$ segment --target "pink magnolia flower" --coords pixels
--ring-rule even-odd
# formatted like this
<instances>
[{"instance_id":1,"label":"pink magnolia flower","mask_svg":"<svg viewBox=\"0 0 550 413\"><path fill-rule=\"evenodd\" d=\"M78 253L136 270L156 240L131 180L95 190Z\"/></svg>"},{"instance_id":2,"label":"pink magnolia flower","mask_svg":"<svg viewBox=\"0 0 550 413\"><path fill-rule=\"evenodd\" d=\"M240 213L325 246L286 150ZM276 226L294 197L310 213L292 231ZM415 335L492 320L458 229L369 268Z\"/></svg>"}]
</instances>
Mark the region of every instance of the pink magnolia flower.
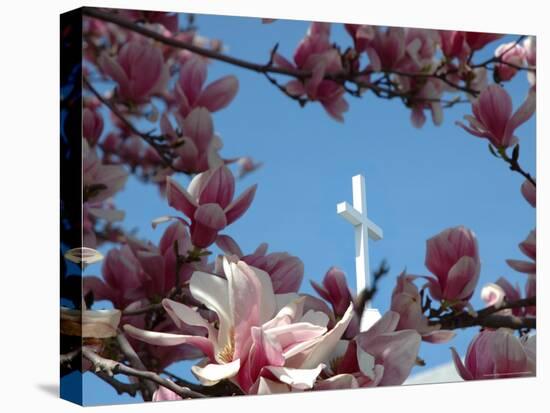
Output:
<instances>
[{"instance_id":1,"label":"pink magnolia flower","mask_svg":"<svg viewBox=\"0 0 550 413\"><path fill-rule=\"evenodd\" d=\"M340 269L336 267L331 267L327 272L324 277L321 285L312 280L310 282L315 291L325 300L330 303L336 318L342 317L349 306L355 302L354 296L348 286L345 273ZM354 338L359 332L360 319L354 311L353 317L344 335L345 338Z\"/></svg>"},{"instance_id":2,"label":"pink magnolia flower","mask_svg":"<svg viewBox=\"0 0 550 413\"><path fill-rule=\"evenodd\" d=\"M175 131L166 113L161 118L160 124L162 133L176 147L175 151L178 157L173 163L176 168L188 173L193 173L202 172L220 165L224 162L219 158L218 151L222 146L221 141L214 133L214 128L211 114L209 110L203 107L198 107L191 110L184 119L178 118L178 122L181 130L181 136Z\"/></svg>"},{"instance_id":3,"label":"pink magnolia flower","mask_svg":"<svg viewBox=\"0 0 550 413\"><path fill-rule=\"evenodd\" d=\"M528 261L510 259L506 260L506 261L510 267L519 272L529 274L536 274L536 230L531 230L526 239L519 244L520 250L529 258L534 262Z\"/></svg>"},{"instance_id":4,"label":"pink magnolia flower","mask_svg":"<svg viewBox=\"0 0 550 413\"><path fill-rule=\"evenodd\" d=\"M292 80L285 85L285 89L290 95L298 97L306 96L310 99L319 101L330 116L339 121L343 121L343 113L347 111L348 105L343 96L345 91L343 87L334 81L324 78L328 74L337 74L343 70L340 56L338 52L330 43L330 24L316 22L311 24L306 36L300 43L294 53L294 65L278 53L274 53L274 63L278 66L291 70L297 69L311 72L311 76L304 81L298 80Z\"/></svg>"},{"instance_id":5,"label":"pink magnolia flower","mask_svg":"<svg viewBox=\"0 0 550 413\"><path fill-rule=\"evenodd\" d=\"M106 200L122 189L126 182L128 175L124 167L117 165L108 165L102 164L96 153L94 148L89 147L87 140L83 139L82 143L83 159L83 178L84 202L101 202Z\"/></svg>"},{"instance_id":6,"label":"pink magnolia flower","mask_svg":"<svg viewBox=\"0 0 550 413\"><path fill-rule=\"evenodd\" d=\"M461 62L466 60L470 53L470 49L466 41L466 33L462 31L439 30L440 43L443 54L449 59L456 58Z\"/></svg>"},{"instance_id":7,"label":"pink magnolia flower","mask_svg":"<svg viewBox=\"0 0 550 413\"><path fill-rule=\"evenodd\" d=\"M164 71L164 60L161 50L148 42L133 40L123 45L118 54L116 59L104 54L98 59L98 63L103 72L114 80L118 85L118 94L120 98L137 104L146 102L163 79Z\"/></svg>"},{"instance_id":8,"label":"pink magnolia flower","mask_svg":"<svg viewBox=\"0 0 550 413\"><path fill-rule=\"evenodd\" d=\"M167 198L170 206L185 214L191 221L190 231L193 245L201 248L205 248L214 243L219 232L242 216L250 206L255 195L256 185L248 188L237 199L233 200L235 184L233 174L223 165L197 175L193 179L186 190L169 177L167 179Z\"/></svg>"},{"instance_id":9,"label":"pink magnolia flower","mask_svg":"<svg viewBox=\"0 0 550 413\"><path fill-rule=\"evenodd\" d=\"M444 91L444 87L442 81L435 79L430 79L424 84L411 101L412 105L411 116L411 122L415 128L420 128L424 125L426 118L423 110L430 110L432 121L434 125L439 126L443 121L443 112L441 104L438 100L440 99ZM410 76L406 80L411 81Z\"/></svg>"},{"instance_id":10,"label":"pink magnolia flower","mask_svg":"<svg viewBox=\"0 0 550 413\"><path fill-rule=\"evenodd\" d=\"M529 350L526 345L526 341L522 341L510 332L504 329L496 330L484 330L476 335L468 347L465 359L465 363L463 363L455 349L451 348L454 363L458 373L465 380L476 380L502 378L524 377L534 375L532 368L531 354L528 354Z\"/></svg>"},{"instance_id":11,"label":"pink magnolia flower","mask_svg":"<svg viewBox=\"0 0 550 413\"><path fill-rule=\"evenodd\" d=\"M239 170L238 175L239 178L243 178L247 175L255 171L260 168L264 164L261 162L257 162L252 158L248 156L245 156L240 158L236 161L239 166Z\"/></svg>"},{"instance_id":12,"label":"pink magnolia flower","mask_svg":"<svg viewBox=\"0 0 550 413\"><path fill-rule=\"evenodd\" d=\"M536 95L534 91L530 91L524 103L512 114L512 101L508 93L500 86L496 84L492 84L483 90L479 96L472 104L473 116L469 115L464 117L469 123L469 127L460 122L456 123L475 137L486 138L497 148L506 148L515 144L518 140L514 135L515 130L522 124L526 122L535 112L536 100Z\"/></svg>"},{"instance_id":13,"label":"pink magnolia flower","mask_svg":"<svg viewBox=\"0 0 550 413\"><path fill-rule=\"evenodd\" d=\"M462 226L447 229L427 240L427 247L425 265L435 277L426 277L431 296L435 299L457 305L465 304L471 298L479 278L480 264L477 241L474 233Z\"/></svg>"},{"instance_id":14,"label":"pink magnolia flower","mask_svg":"<svg viewBox=\"0 0 550 413\"><path fill-rule=\"evenodd\" d=\"M421 339L419 334L413 330L396 331L400 316L393 311L389 311L367 331L360 333L354 340L347 342L342 342L333 356L333 360L326 372L329 378L318 383L314 388L319 390L324 389L371 387L402 384L408 376L416 361Z\"/></svg>"},{"instance_id":15,"label":"pink magnolia flower","mask_svg":"<svg viewBox=\"0 0 550 413\"><path fill-rule=\"evenodd\" d=\"M112 248L107 254L102 267L102 279L98 277L92 276L84 278L84 293L92 291L94 295L94 300L108 300L112 302L115 308L124 309L130 304L145 297L146 295L144 288L148 278L147 274L143 270L139 262L128 245L125 245L120 248Z\"/></svg>"},{"instance_id":16,"label":"pink magnolia flower","mask_svg":"<svg viewBox=\"0 0 550 413\"><path fill-rule=\"evenodd\" d=\"M369 64L373 71L388 70L395 69L402 60L406 52L406 33L404 29L396 27L390 27L385 30L379 27L346 25L346 28L353 38L356 47L358 51L365 51L369 58Z\"/></svg>"},{"instance_id":17,"label":"pink magnolia flower","mask_svg":"<svg viewBox=\"0 0 550 413\"><path fill-rule=\"evenodd\" d=\"M323 312L313 311L303 312L304 298L293 299L294 295L275 296L269 276L263 271L251 267L242 261L236 262L224 259L225 278L202 272L194 272L190 282L190 292L195 299L217 314L216 322L212 323L205 319L192 307L167 299L163 300L163 306L176 325L182 327L189 325L202 328L206 336L171 334L147 331L128 325L124 326L125 331L134 338L160 346L174 346L186 343L198 348L206 355L203 361L192 367L192 371L204 385L212 385L224 379L230 379L236 383L247 393L258 393L261 377L300 391L311 388L324 366L323 361L332 351L350 321L353 308L349 308L344 318L337 323L333 329L327 332L328 317Z\"/></svg>"},{"instance_id":18,"label":"pink magnolia flower","mask_svg":"<svg viewBox=\"0 0 550 413\"><path fill-rule=\"evenodd\" d=\"M471 50L475 51L481 49L489 43L498 39L504 35L498 34L489 33L471 32L465 32L465 39L467 43Z\"/></svg>"},{"instance_id":19,"label":"pink magnolia flower","mask_svg":"<svg viewBox=\"0 0 550 413\"><path fill-rule=\"evenodd\" d=\"M395 329L396 331L403 330L416 330L421 336L423 341L434 343L442 343L447 342L455 336L454 332L446 330L441 330L439 326L433 325L429 325L428 318L423 314L422 307L421 297L418 289L413 281L418 277L408 275L404 272L397 277L397 282L392 293L390 310L399 314L399 321Z\"/></svg>"},{"instance_id":20,"label":"pink magnolia flower","mask_svg":"<svg viewBox=\"0 0 550 413\"><path fill-rule=\"evenodd\" d=\"M205 88L204 85L207 75L207 62L204 58L197 56L193 56L182 65L179 78L176 84L175 92L176 98L179 104L179 110L182 116L187 116L194 108L203 107L209 111L214 112L222 109L229 105L236 95L238 88L238 79L234 76L226 76L212 83Z\"/></svg>"},{"instance_id":21,"label":"pink magnolia flower","mask_svg":"<svg viewBox=\"0 0 550 413\"><path fill-rule=\"evenodd\" d=\"M488 306L493 306L498 307L502 305L504 301L511 302L521 299L522 297L521 289L517 283L514 287L507 279L501 277L494 283L490 283L484 286L481 292L481 297ZM531 306L529 307L521 307L510 309L506 309L499 311L500 314L517 316L536 315L536 306ZM536 277L533 275L529 275L525 287L525 298L533 297L536 296Z\"/></svg>"},{"instance_id":22,"label":"pink magnolia flower","mask_svg":"<svg viewBox=\"0 0 550 413\"><path fill-rule=\"evenodd\" d=\"M534 208L536 208L536 188L530 181L526 179L522 185L521 188L521 192L524 197L529 204Z\"/></svg>"},{"instance_id":23,"label":"pink magnolia flower","mask_svg":"<svg viewBox=\"0 0 550 413\"><path fill-rule=\"evenodd\" d=\"M159 387L154 393L152 397L152 401L154 402L167 401L173 401L182 400L182 397L177 394L171 390L168 389L162 386L159 386Z\"/></svg>"},{"instance_id":24,"label":"pink magnolia flower","mask_svg":"<svg viewBox=\"0 0 550 413\"><path fill-rule=\"evenodd\" d=\"M84 108L83 113L82 125L83 129L83 137L88 141L91 146L95 145L99 139L103 130L104 124L102 116L95 110L87 108Z\"/></svg>"},{"instance_id":25,"label":"pink magnolia flower","mask_svg":"<svg viewBox=\"0 0 550 413\"><path fill-rule=\"evenodd\" d=\"M501 62L495 65L495 69L500 80L505 81L511 80L515 75L520 67L524 67L525 57L525 49L520 45L512 42L510 43L501 44L495 51L495 57L500 58Z\"/></svg>"}]
</instances>

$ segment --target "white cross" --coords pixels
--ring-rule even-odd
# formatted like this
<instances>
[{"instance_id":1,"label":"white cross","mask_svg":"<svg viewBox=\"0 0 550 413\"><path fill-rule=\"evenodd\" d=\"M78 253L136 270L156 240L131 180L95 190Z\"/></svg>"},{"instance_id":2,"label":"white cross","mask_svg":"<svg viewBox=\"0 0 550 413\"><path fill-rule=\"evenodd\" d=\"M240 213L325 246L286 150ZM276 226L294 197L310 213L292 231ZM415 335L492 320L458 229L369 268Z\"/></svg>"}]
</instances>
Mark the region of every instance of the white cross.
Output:
<instances>
[{"instance_id":1,"label":"white cross","mask_svg":"<svg viewBox=\"0 0 550 413\"><path fill-rule=\"evenodd\" d=\"M346 202L337 203L337 213L353 225L355 230L355 237L356 289L357 293L361 292L363 289L371 287L368 247L368 239L379 240L383 238L383 230L367 218L367 209L365 185L365 178L361 175L357 175L352 178L353 200L353 206ZM370 301L365 305L365 311L361 320L361 331L365 331L380 318L380 313L375 309L370 309Z\"/></svg>"}]
</instances>

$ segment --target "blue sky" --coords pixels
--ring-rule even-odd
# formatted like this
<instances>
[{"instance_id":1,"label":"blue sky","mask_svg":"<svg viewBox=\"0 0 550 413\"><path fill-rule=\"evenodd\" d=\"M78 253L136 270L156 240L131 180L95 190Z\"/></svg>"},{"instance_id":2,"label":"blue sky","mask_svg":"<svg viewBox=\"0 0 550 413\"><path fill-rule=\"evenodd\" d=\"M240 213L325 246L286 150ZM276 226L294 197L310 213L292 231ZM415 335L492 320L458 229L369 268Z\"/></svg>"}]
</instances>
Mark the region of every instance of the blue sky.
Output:
<instances>
[{"instance_id":1,"label":"blue sky","mask_svg":"<svg viewBox=\"0 0 550 413\"><path fill-rule=\"evenodd\" d=\"M228 228L227 233L236 239L245 253L253 251L261 242L269 242L270 251L286 251L301 258L305 265L305 278L301 291L312 293L308 280L320 280L331 265L339 266L346 271L351 287L355 282L353 227L336 214L336 203L343 201L352 202L351 177L359 173L365 174L369 217L384 229L384 239L370 244L371 269L386 258L392 270L382 283L373 304L382 312L387 311L396 276L404 269L415 274L428 274L424 264L426 239L451 226L465 225L477 234L482 262L480 286L504 276L523 287L525 276L510 270L504 259L522 257L517 246L535 226L535 212L520 195L521 176L511 172L502 161L489 155L486 141L472 137L453 123L471 110L468 104L445 110L443 126L434 127L429 119L421 130L414 129L409 120L409 111L398 101L385 101L368 94L362 99L347 97L350 107L343 124L330 119L320 105L314 103L301 108L267 82L263 76L214 61L209 70L209 82L227 74L235 74L240 82L239 94L228 108L214 114L214 124L224 143L222 155L227 158L249 155L265 163L261 169L238 182L238 192L257 182L259 186L255 200L247 214ZM307 29L308 23L297 21L279 21L265 26L257 19L198 15L196 22L204 35L224 40L229 54L257 62L268 62L270 49L278 42L280 52L289 58ZM131 178L123 191L116 196L116 205L126 211L125 228L138 228L138 236L156 241L162 233L162 229L152 230L150 222L153 218L174 212L153 186L144 186ZM419 354L429 365L416 371L450 361L449 346L455 346L462 355L476 329L459 333L451 343L441 345L423 344ZM107 385L88 372L85 376L85 404L98 404L133 401L129 396L120 397ZM535 172L535 119L516 130L521 143L521 163L527 171ZM522 73L506 86L513 98L515 108L523 101L527 90L526 76ZM343 47L351 43L342 25L334 25L332 39ZM472 301L476 309L481 306L479 287ZM188 366L183 364L171 369L183 375ZM494 42L487 50L490 54L498 43ZM92 267L87 273L98 272ZM188 183L182 176L180 183Z\"/></svg>"}]
</instances>

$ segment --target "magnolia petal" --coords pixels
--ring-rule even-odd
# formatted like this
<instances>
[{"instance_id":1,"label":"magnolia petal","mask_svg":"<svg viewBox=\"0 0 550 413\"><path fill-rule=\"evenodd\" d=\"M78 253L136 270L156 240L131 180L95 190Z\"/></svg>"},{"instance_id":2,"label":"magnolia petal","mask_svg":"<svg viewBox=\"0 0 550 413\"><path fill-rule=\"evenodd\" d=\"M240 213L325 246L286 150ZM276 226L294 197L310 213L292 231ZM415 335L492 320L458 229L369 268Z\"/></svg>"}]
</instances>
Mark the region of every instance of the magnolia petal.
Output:
<instances>
[{"instance_id":1,"label":"magnolia petal","mask_svg":"<svg viewBox=\"0 0 550 413\"><path fill-rule=\"evenodd\" d=\"M316 368L308 369L302 368L298 369L294 368L268 366L266 369L274 375L280 382L285 383L295 389L302 390L311 389L320 373L325 366L324 364L319 364Z\"/></svg>"},{"instance_id":2,"label":"magnolia petal","mask_svg":"<svg viewBox=\"0 0 550 413\"><path fill-rule=\"evenodd\" d=\"M278 382L262 377L260 377L258 383L256 394L260 395L265 394L280 394L289 392L289 388L287 384L282 383Z\"/></svg>"},{"instance_id":3,"label":"magnolia petal","mask_svg":"<svg viewBox=\"0 0 550 413\"><path fill-rule=\"evenodd\" d=\"M231 378L235 376L238 372L240 368L240 361L241 360L237 359L227 364L208 364L203 367L196 365L192 366L191 370L193 373L200 381L204 385L211 386L217 383L222 380Z\"/></svg>"},{"instance_id":4,"label":"magnolia petal","mask_svg":"<svg viewBox=\"0 0 550 413\"><path fill-rule=\"evenodd\" d=\"M354 312L353 303L348 308L340 321L337 322L334 328L321 337L306 358L301 364L301 368L312 368L327 360L347 328L353 316Z\"/></svg>"},{"instance_id":5,"label":"magnolia petal","mask_svg":"<svg viewBox=\"0 0 550 413\"><path fill-rule=\"evenodd\" d=\"M354 389L359 387L357 380L353 375L349 374L340 374L321 381L315 384L315 390L325 390L348 389Z\"/></svg>"},{"instance_id":6,"label":"magnolia petal","mask_svg":"<svg viewBox=\"0 0 550 413\"><path fill-rule=\"evenodd\" d=\"M455 367L459 375L465 380L472 380L474 379L472 375L463 363L455 348L451 347L452 356Z\"/></svg>"},{"instance_id":7,"label":"magnolia petal","mask_svg":"<svg viewBox=\"0 0 550 413\"><path fill-rule=\"evenodd\" d=\"M226 76L210 84L201 94L198 100L198 105L206 107L209 111L214 112L224 108L229 105L236 95L239 87L238 79L234 76Z\"/></svg>"},{"instance_id":8,"label":"magnolia petal","mask_svg":"<svg viewBox=\"0 0 550 413\"><path fill-rule=\"evenodd\" d=\"M242 216L249 208L254 198L257 187L257 185L253 185L242 193L242 194L229 205L225 211L226 214L227 224L228 225L232 223Z\"/></svg>"},{"instance_id":9,"label":"magnolia petal","mask_svg":"<svg viewBox=\"0 0 550 413\"><path fill-rule=\"evenodd\" d=\"M455 331L447 330L438 330L422 335L422 341L434 344L438 344L445 343L453 339L456 335Z\"/></svg>"},{"instance_id":10,"label":"magnolia petal","mask_svg":"<svg viewBox=\"0 0 550 413\"><path fill-rule=\"evenodd\" d=\"M183 335L150 331L140 329L126 323L123 328L127 334L136 339L153 345L164 346L175 346L183 344L188 344L201 350L207 357L212 358L214 354L212 342L208 339L204 337L198 336Z\"/></svg>"},{"instance_id":11,"label":"magnolia petal","mask_svg":"<svg viewBox=\"0 0 550 413\"><path fill-rule=\"evenodd\" d=\"M170 177L166 177L166 196L168 200L169 205L189 217L192 218L197 207L196 201L194 201L189 193Z\"/></svg>"}]
</instances>

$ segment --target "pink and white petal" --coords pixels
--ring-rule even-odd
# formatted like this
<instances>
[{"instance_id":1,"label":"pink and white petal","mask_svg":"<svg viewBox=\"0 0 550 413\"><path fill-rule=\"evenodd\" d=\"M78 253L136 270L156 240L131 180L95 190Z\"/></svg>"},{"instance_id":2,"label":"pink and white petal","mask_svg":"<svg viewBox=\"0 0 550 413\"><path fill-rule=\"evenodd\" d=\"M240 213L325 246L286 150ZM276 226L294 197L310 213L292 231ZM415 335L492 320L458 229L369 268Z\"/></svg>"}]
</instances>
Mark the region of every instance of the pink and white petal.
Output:
<instances>
[{"instance_id":1,"label":"pink and white petal","mask_svg":"<svg viewBox=\"0 0 550 413\"><path fill-rule=\"evenodd\" d=\"M456 350L454 347L451 347L452 357L455 367L459 375L465 380L473 380L474 378L470 371L466 368Z\"/></svg>"},{"instance_id":2,"label":"pink and white petal","mask_svg":"<svg viewBox=\"0 0 550 413\"><path fill-rule=\"evenodd\" d=\"M168 314L179 328L183 328L186 325L203 327L207 330L209 334L208 338L215 342L216 338L214 334L214 330L208 321L203 318L196 310L184 304L168 299L162 299L162 305Z\"/></svg>"},{"instance_id":3,"label":"pink and white petal","mask_svg":"<svg viewBox=\"0 0 550 413\"><path fill-rule=\"evenodd\" d=\"M306 358L301 364L301 368L311 368L327 361L347 328L353 317L354 312L353 303L348 308L340 321L339 320L333 328L320 338Z\"/></svg>"},{"instance_id":4,"label":"pink and white petal","mask_svg":"<svg viewBox=\"0 0 550 413\"><path fill-rule=\"evenodd\" d=\"M277 378L280 382L285 383L295 389L302 390L311 389L314 385L317 378L324 367L324 364L319 364L317 367L309 369L301 368L298 369L294 368L281 367L269 366L265 368L267 370Z\"/></svg>"},{"instance_id":5,"label":"pink and white petal","mask_svg":"<svg viewBox=\"0 0 550 413\"><path fill-rule=\"evenodd\" d=\"M362 333L357 337L357 341L360 346L366 347L371 340L382 334L393 332L396 328L399 322L400 316L397 312L391 311L387 311L380 320L375 323L370 329Z\"/></svg>"},{"instance_id":6,"label":"pink and white petal","mask_svg":"<svg viewBox=\"0 0 550 413\"><path fill-rule=\"evenodd\" d=\"M189 193L176 182L176 181L169 177L166 177L166 196L168 200L168 204L172 207L188 216L188 217L192 218L195 212L197 205Z\"/></svg>"},{"instance_id":7,"label":"pink and white petal","mask_svg":"<svg viewBox=\"0 0 550 413\"><path fill-rule=\"evenodd\" d=\"M231 237L227 235L219 235L216 239L216 245L226 254L231 255L235 255L240 258L243 256L243 253L236 241Z\"/></svg>"},{"instance_id":8,"label":"pink and white petal","mask_svg":"<svg viewBox=\"0 0 550 413\"><path fill-rule=\"evenodd\" d=\"M499 307L502 303L506 295L502 287L495 283L488 283L482 288L481 293L481 298L487 306L493 306Z\"/></svg>"},{"instance_id":9,"label":"pink and white petal","mask_svg":"<svg viewBox=\"0 0 550 413\"><path fill-rule=\"evenodd\" d=\"M422 341L434 344L439 344L448 342L453 339L456 335L455 331L447 330L437 330L422 335Z\"/></svg>"},{"instance_id":10,"label":"pink and white petal","mask_svg":"<svg viewBox=\"0 0 550 413\"><path fill-rule=\"evenodd\" d=\"M240 366L240 360L238 359L226 364L208 364L203 367L198 365L192 366L191 371L200 381L204 385L211 386L216 384L222 380L232 378L239 372Z\"/></svg>"},{"instance_id":11,"label":"pink and white petal","mask_svg":"<svg viewBox=\"0 0 550 413\"><path fill-rule=\"evenodd\" d=\"M506 125L506 129L505 136L512 136L516 128L530 119L535 112L536 108L536 93L534 90L530 90L526 99L520 107L516 111L512 116Z\"/></svg>"},{"instance_id":12,"label":"pink and white petal","mask_svg":"<svg viewBox=\"0 0 550 413\"><path fill-rule=\"evenodd\" d=\"M218 343L222 346L226 344L231 330L233 326L233 319L230 308L228 296L228 283L226 279L207 273L195 271L192 276L190 282L190 291L192 296L218 315L219 325Z\"/></svg>"},{"instance_id":13,"label":"pink and white petal","mask_svg":"<svg viewBox=\"0 0 550 413\"><path fill-rule=\"evenodd\" d=\"M260 315L259 322L262 324L266 322L272 318L276 311L276 300L270 276L267 272L252 266L248 266L254 273L256 277L260 282ZM241 260L237 265L244 268L247 265Z\"/></svg>"},{"instance_id":14,"label":"pink and white petal","mask_svg":"<svg viewBox=\"0 0 550 413\"><path fill-rule=\"evenodd\" d=\"M123 328L128 335L136 339L152 345L165 346L175 346L183 344L188 344L201 350L207 357L212 358L214 355L214 350L212 342L208 339L204 337L198 336L183 335L150 331L140 329L126 323Z\"/></svg>"},{"instance_id":15,"label":"pink and white petal","mask_svg":"<svg viewBox=\"0 0 550 413\"><path fill-rule=\"evenodd\" d=\"M258 381L257 388L254 392L254 394L262 395L263 394L278 394L287 393L291 391L288 385L280 382L273 381L263 377L260 377Z\"/></svg>"},{"instance_id":16,"label":"pink and white petal","mask_svg":"<svg viewBox=\"0 0 550 413\"><path fill-rule=\"evenodd\" d=\"M528 362L526 353L519 339L510 332L503 330L497 330L495 333L494 345L493 349L494 353L495 371L496 378L522 377L523 376L530 375L530 371L528 369Z\"/></svg>"},{"instance_id":17,"label":"pink and white petal","mask_svg":"<svg viewBox=\"0 0 550 413\"><path fill-rule=\"evenodd\" d=\"M340 374L321 381L315 384L315 390L326 390L349 389L354 389L359 387L357 380L352 374Z\"/></svg>"}]
</instances>

